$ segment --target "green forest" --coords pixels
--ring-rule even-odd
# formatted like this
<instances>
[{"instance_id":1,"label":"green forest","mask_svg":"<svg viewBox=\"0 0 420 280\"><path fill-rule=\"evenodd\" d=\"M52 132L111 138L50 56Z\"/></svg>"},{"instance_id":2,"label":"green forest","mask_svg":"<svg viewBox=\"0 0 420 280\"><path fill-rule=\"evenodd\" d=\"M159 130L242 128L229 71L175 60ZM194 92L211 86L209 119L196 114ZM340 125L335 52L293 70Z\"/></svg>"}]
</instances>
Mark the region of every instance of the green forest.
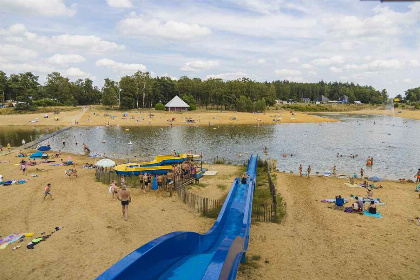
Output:
<instances>
[{"instance_id":1,"label":"green forest","mask_svg":"<svg viewBox=\"0 0 420 280\"><path fill-rule=\"evenodd\" d=\"M28 110L34 109L38 106L83 105L101 104L112 107L118 107L122 109L143 108L153 108L159 103L165 104L177 94L182 98L194 109L198 106L207 108L246 111L262 111L268 106L274 105L276 100L292 100L299 103L304 97L313 100L322 95L332 100L337 100L341 95L346 95L351 103L357 100L363 103L378 104L384 103L388 97L386 89L378 90L370 86L366 86L350 83L332 82L302 83L286 81L259 82L244 78L236 80L224 81L220 79L212 79L204 80L183 76L178 80L174 80L168 77L152 77L149 72L143 72L139 71L132 75L123 76L118 82L105 78L102 88L96 87L90 78L73 81L57 72L49 73L43 86L39 81L39 77L30 72L8 75L0 70L0 90L3 94L2 99L4 103L8 100L20 102L15 109ZM420 88L413 88L405 91L405 97L401 96L402 100L416 102L420 101Z\"/></svg>"}]
</instances>

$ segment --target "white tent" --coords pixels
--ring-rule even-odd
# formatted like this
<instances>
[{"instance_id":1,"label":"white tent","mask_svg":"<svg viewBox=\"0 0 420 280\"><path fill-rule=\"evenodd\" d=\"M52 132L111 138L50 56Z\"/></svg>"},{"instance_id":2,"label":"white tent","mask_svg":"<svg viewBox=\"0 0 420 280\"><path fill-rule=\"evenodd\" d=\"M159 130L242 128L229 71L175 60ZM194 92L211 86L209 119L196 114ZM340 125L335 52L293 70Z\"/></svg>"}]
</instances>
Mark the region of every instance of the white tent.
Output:
<instances>
[{"instance_id":1,"label":"white tent","mask_svg":"<svg viewBox=\"0 0 420 280\"><path fill-rule=\"evenodd\" d=\"M175 96L172 100L168 102L165 106L168 111L179 111L188 110L189 107L191 107L180 98L181 97Z\"/></svg>"}]
</instances>

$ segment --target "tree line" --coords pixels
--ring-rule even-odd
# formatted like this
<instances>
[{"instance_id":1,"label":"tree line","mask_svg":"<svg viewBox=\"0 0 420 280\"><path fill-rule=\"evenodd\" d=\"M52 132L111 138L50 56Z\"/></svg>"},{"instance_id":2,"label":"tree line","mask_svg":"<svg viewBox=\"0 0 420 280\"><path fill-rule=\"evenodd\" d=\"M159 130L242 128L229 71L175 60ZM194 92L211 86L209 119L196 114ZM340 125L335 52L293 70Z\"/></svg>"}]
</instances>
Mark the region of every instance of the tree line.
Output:
<instances>
[{"instance_id":1,"label":"tree line","mask_svg":"<svg viewBox=\"0 0 420 280\"><path fill-rule=\"evenodd\" d=\"M336 100L343 95L347 95L350 102L358 100L363 103L380 104L386 101L388 95L385 89L380 91L370 86L363 86L352 83L332 82L302 83L286 81L259 82L246 78L227 81L220 79L209 79L205 80L183 76L178 80L174 80L169 77L152 77L149 72L143 72L139 71L132 75L123 76L119 82L106 78L101 89L94 85L90 78L71 81L56 71L47 75L46 81L42 86L39 82L39 77L30 72L8 75L0 70L0 90L3 94L3 101L9 100L18 101L22 107L60 105L82 105L101 104L122 109L145 108L153 108L159 103L165 104L178 94L185 101L194 109L198 105L206 108L245 111L262 111L268 106L274 105L276 100L292 100L299 103L304 97L313 100L322 95L332 100ZM407 90L405 95L411 98L419 98L418 90Z\"/></svg>"}]
</instances>

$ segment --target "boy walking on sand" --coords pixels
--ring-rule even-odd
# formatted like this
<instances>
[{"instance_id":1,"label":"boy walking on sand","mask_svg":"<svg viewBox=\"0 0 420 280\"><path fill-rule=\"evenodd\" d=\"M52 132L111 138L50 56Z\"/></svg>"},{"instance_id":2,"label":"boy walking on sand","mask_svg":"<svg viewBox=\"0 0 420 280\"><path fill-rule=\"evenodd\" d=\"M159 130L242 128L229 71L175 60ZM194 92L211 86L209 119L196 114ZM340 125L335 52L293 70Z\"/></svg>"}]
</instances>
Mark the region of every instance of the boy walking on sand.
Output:
<instances>
[{"instance_id":1,"label":"boy walking on sand","mask_svg":"<svg viewBox=\"0 0 420 280\"><path fill-rule=\"evenodd\" d=\"M53 199L52 195L50 191L51 191L51 185L52 184L48 183L45 189L45 192L44 201L45 199L49 194L51 198L52 201Z\"/></svg>"},{"instance_id":2,"label":"boy walking on sand","mask_svg":"<svg viewBox=\"0 0 420 280\"><path fill-rule=\"evenodd\" d=\"M119 193L118 198L121 202L122 206L122 210L123 216L126 221L128 220L128 206L131 201L131 199L130 192L126 189L126 185L123 185L122 189Z\"/></svg>"}]
</instances>

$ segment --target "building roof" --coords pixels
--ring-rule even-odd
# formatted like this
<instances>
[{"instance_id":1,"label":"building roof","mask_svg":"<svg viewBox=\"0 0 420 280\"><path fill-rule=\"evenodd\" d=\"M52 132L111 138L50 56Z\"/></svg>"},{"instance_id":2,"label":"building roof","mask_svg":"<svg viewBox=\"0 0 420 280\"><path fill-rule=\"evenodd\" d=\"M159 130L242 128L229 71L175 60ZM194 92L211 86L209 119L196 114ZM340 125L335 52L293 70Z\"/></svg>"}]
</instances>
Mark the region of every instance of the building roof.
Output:
<instances>
[{"instance_id":1,"label":"building roof","mask_svg":"<svg viewBox=\"0 0 420 280\"><path fill-rule=\"evenodd\" d=\"M165 107L174 108L188 108L191 107L180 98L181 97L176 96L174 98L165 105Z\"/></svg>"},{"instance_id":2,"label":"building roof","mask_svg":"<svg viewBox=\"0 0 420 280\"><path fill-rule=\"evenodd\" d=\"M319 97L314 100L316 101L327 102L330 100L328 98L323 95L319 96Z\"/></svg>"}]
</instances>

